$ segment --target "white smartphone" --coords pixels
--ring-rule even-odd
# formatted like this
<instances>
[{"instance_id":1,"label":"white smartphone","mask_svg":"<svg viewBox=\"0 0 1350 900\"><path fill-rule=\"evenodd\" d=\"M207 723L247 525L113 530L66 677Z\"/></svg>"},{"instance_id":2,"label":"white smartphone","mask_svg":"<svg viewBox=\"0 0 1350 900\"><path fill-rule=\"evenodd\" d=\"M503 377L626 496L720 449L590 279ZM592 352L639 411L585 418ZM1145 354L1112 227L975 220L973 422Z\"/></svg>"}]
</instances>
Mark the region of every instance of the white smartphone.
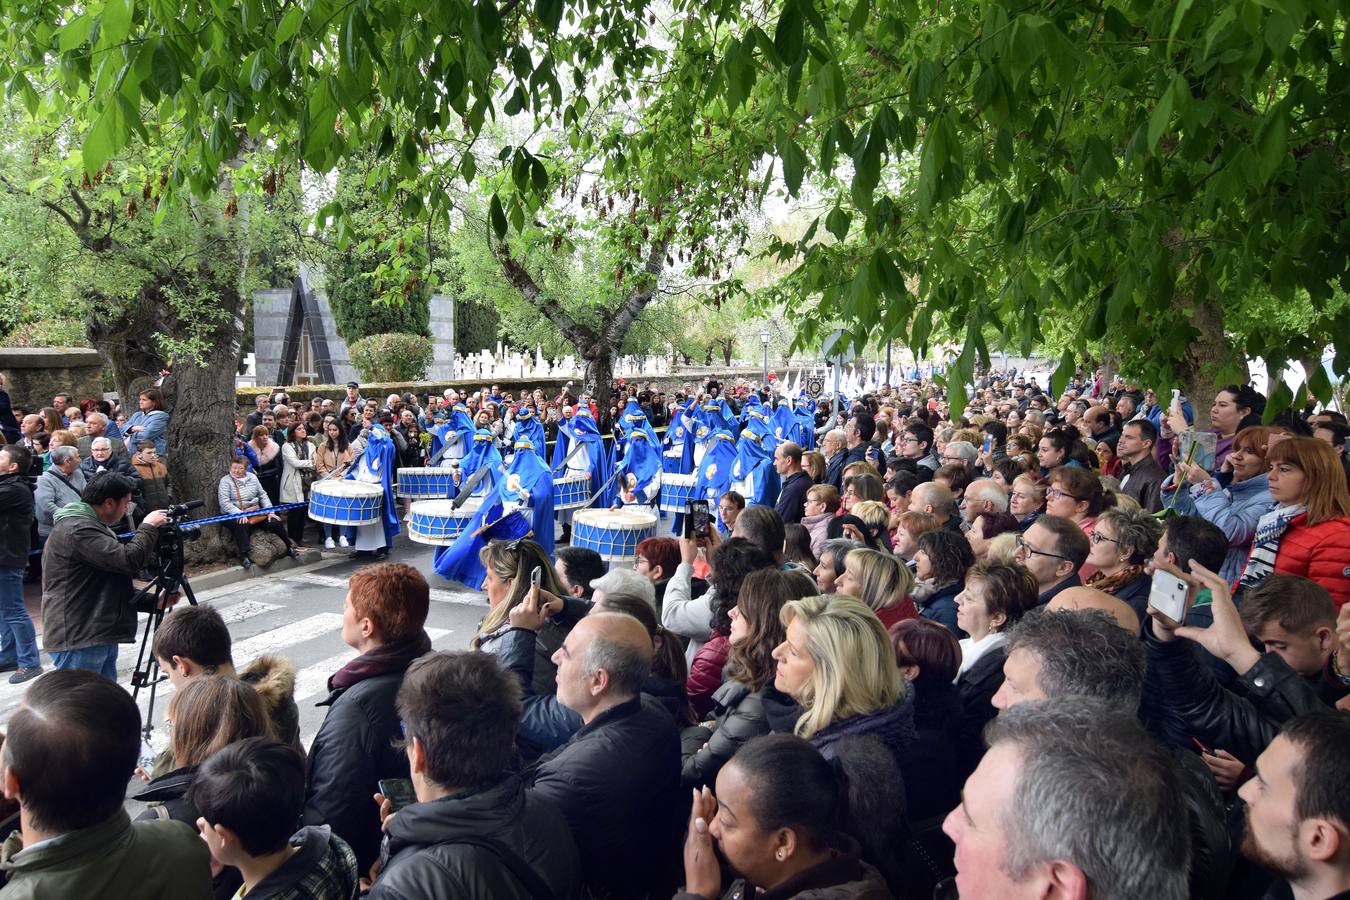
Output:
<instances>
[{"instance_id":1,"label":"white smartphone","mask_svg":"<svg viewBox=\"0 0 1350 900\"><path fill-rule=\"evenodd\" d=\"M1185 617L1188 593L1188 585L1182 579L1162 569L1158 569L1153 573L1149 601L1149 605L1177 625L1183 624Z\"/></svg>"},{"instance_id":2,"label":"white smartphone","mask_svg":"<svg viewBox=\"0 0 1350 900\"><path fill-rule=\"evenodd\" d=\"M541 582L542 571L541 567L536 566L532 571L531 576L531 585L537 587Z\"/></svg>"}]
</instances>

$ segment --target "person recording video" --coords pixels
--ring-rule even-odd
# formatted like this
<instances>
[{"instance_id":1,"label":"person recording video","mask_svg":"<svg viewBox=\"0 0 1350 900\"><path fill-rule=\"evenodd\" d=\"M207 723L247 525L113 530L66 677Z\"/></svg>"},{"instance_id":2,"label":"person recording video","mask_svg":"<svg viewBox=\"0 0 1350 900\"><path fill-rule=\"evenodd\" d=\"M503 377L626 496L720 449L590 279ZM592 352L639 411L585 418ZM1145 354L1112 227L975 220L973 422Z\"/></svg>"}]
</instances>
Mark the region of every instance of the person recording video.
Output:
<instances>
[{"instance_id":1,"label":"person recording video","mask_svg":"<svg viewBox=\"0 0 1350 900\"><path fill-rule=\"evenodd\" d=\"M95 476L81 492L81 500L58 507L53 516L53 526L44 549L42 606L44 645L57 669L88 669L115 681L118 644L135 642L137 614L129 602L134 595L133 576L147 567L154 558L161 527L169 521L166 510L154 510L146 516L130 542L119 542L112 527L124 519L135 488L131 479L111 472Z\"/></svg>"}]
</instances>

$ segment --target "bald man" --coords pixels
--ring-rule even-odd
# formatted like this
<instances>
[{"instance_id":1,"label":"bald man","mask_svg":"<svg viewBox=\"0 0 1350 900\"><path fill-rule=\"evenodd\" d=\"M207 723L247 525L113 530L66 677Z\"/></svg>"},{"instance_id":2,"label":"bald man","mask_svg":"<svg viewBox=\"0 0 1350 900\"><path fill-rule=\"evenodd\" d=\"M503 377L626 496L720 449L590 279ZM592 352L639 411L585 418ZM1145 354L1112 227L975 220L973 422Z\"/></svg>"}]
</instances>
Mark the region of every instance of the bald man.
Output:
<instances>
[{"instance_id":1,"label":"bald man","mask_svg":"<svg viewBox=\"0 0 1350 900\"><path fill-rule=\"evenodd\" d=\"M916 486L911 493L910 510L932 513L942 527L959 531L960 519L956 517L957 507L955 496L947 485L937 482L926 482Z\"/></svg>"},{"instance_id":2,"label":"bald man","mask_svg":"<svg viewBox=\"0 0 1350 900\"><path fill-rule=\"evenodd\" d=\"M1110 615L1126 630L1135 635L1140 633L1141 624L1136 613L1127 603L1107 593L1091 587L1072 587L1060 592L1048 603L1046 608L1051 611L1071 609L1076 610L1095 609L1104 611Z\"/></svg>"},{"instance_id":3,"label":"bald man","mask_svg":"<svg viewBox=\"0 0 1350 900\"><path fill-rule=\"evenodd\" d=\"M581 619L552 658L557 667L557 695L559 702L581 715L584 725L568 742L524 773L529 790L553 801L564 814L580 851L583 883L596 896L640 896L669 887L668 861L678 858L678 844L668 812L680 801L680 737L674 721L658 703L641 698L640 689L650 672L654 650L650 635L637 619L618 613L594 613Z\"/></svg>"}]
</instances>

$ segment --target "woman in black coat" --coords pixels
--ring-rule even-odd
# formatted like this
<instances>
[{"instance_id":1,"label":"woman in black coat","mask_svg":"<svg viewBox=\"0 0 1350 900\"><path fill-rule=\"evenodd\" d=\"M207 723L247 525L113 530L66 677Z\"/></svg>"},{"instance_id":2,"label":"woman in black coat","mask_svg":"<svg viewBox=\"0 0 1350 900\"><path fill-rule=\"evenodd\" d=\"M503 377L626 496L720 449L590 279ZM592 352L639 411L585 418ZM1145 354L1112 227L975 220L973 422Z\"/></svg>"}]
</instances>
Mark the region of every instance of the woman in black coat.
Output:
<instances>
[{"instance_id":1,"label":"woman in black coat","mask_svg":"<svg viewBox=\"0 0 1350 900\"><path fill-rule=\"evenodd\" d=\"M908 819L917 830L927 821L944 816L959 804L964 774L957 762L962 711L961 696L954 683L960 660L960 647L954 635L941 623L920 619L907 619L896 623L889 632L896 654L897 665L914 692L914 715L916 736L907 753L907 761L913 763L902 768L907 800Z\"/></svg>"}]
</instances>

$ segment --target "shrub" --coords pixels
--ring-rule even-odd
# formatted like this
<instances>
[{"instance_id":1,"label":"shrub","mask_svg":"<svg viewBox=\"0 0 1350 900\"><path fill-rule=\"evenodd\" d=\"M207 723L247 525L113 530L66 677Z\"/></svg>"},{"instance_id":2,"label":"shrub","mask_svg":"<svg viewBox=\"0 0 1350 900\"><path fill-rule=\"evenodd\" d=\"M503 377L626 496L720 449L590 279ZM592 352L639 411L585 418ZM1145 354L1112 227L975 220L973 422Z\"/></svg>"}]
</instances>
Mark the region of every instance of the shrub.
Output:
<instances>
[{"instance_id":1,"label":"shrub","mask_svg":"<svg viewBox=\"0 0 1350 900\"><path fill-rule=\"evenodd\" d=\"M348 345L351 362L360 373L363 382L391 382L423 380L433 359L434 345L430 338L419 335L400 333L388 333L368 336Z\"/></svg>"}]
</instances>

